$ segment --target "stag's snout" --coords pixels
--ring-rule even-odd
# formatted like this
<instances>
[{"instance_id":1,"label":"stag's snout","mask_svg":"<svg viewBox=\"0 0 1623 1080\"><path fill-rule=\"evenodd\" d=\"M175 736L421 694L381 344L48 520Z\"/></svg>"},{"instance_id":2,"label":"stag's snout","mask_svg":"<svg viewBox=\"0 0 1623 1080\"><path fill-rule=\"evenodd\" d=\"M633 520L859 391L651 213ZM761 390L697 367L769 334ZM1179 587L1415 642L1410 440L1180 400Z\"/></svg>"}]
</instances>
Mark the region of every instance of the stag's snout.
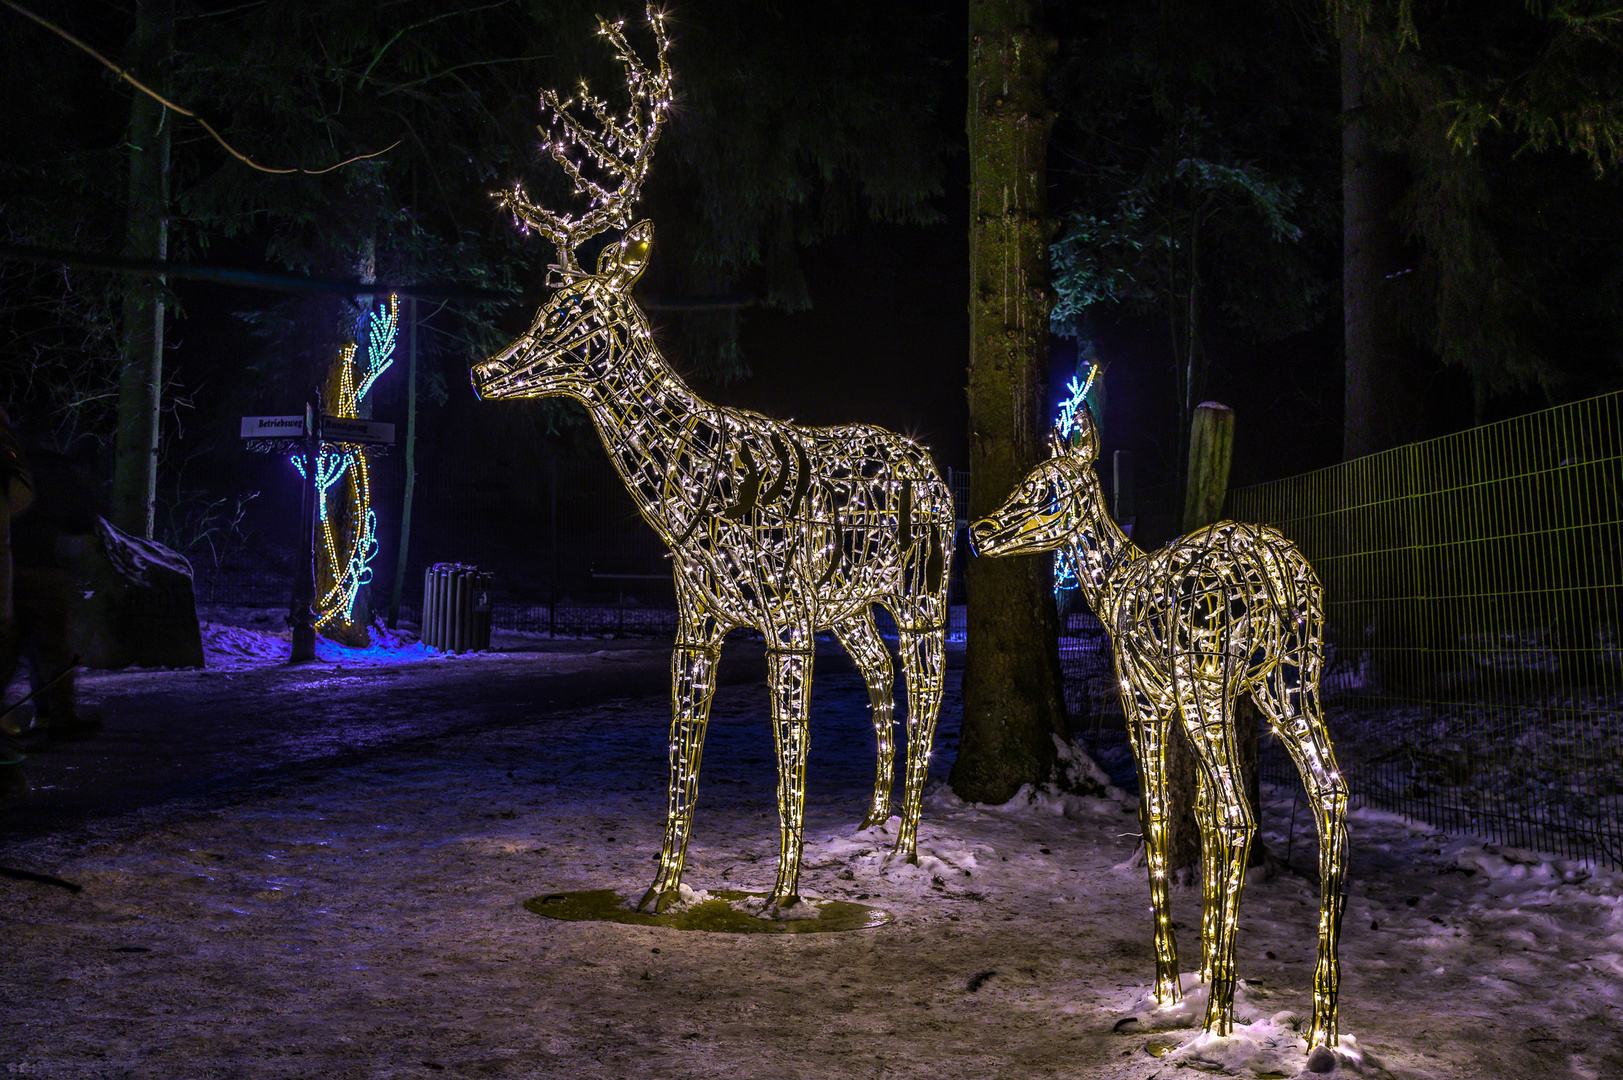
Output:
<instances>
[{"instance_id":1,"label":"stag's snout","mask_svg":"<svg viewBox=\"0 0 1623 1080\"><path fill-rule=\"evenodd\" d=\"M489 388L498 379L511 373L507 366L494 360L487 361L473 365L470 371L470 378L477 400L487 400L499 396L490 392Z\"/></svg>"},{"instance_id":2,"label":"stag's snout","mask_svg":"<svg viewBox=\"0 0 1623 1080\"><path fill-rule=\"evenodd\" d=\"M547 392L540 385L540 365L534 356L531 346L531 335L522 335L500 352L471 367L470 375L474 391L479 400L495 400L518 396L532 396Z\"/></svg>"}]
</instances>

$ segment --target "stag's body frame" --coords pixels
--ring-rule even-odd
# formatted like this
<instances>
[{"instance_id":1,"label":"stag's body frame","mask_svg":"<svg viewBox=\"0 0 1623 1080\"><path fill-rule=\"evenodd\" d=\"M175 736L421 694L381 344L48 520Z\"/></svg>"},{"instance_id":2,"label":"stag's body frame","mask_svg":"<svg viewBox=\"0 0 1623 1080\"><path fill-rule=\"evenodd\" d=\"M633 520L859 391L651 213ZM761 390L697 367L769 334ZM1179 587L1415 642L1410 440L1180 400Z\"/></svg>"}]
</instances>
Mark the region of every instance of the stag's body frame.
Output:
<instances>
[{"instance_id":1,"label":"stag's body frame","mask_svg":"<svg viewBox=\"0 0 1623 1080\"><path fill-rule=\"evenodd\" d=\"M677 895L692 825L702 748L723 637L737 626L756 629L766 641L777 764L781 844L777 878L764 910L768 915L798 902L810 688L816 633L833 630L856 662L869 688L878 748L874 789L865 826L889 820L893 766L894 675L890 655L873 622L873 604L885 606L896 622L907 692L907 758L897 852L913 856L933 733L943 689L947 586L955 524L951 493L923 448L889 432L866 426L808 428L702 400L667 366L630 291L651 251L652 226L639 221L601 254L596 275L581 272L572 253L584 239L612 227L624 228L670 97L666 42L659 17L649 14L661 50L657 73L641 64L615 24L603 27L626 67L634 110L622 121L589 95L584 102L605 130L591 135L549 91L541 97L565 137L548 147L594 206L575 219L537 207L516 187L500 197L522 222L554 240L561 257L554 276L562 286L540 310L530 331L473 370L475 388L482 398L566 396L585 404L612 462L643 516L671 549L679 617L672 667L669 805L659 871L639 905L662 909ZM599 170L620 179L612 191L591 181L566 153L569 143L587 149Z\"/></svg>"}]
</instances>

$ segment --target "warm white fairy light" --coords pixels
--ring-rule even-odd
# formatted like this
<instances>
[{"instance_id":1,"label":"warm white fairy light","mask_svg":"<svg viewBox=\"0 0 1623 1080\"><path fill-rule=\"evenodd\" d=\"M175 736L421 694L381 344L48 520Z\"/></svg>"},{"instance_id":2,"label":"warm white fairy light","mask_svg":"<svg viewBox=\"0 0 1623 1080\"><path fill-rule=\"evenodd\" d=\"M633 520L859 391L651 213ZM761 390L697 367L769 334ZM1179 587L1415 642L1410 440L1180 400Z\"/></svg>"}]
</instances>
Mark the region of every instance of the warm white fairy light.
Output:
<instances>
[{"instance_id":1,"label":"warm white fairy light","mask_svg":"<svg viewBox=\"0 0 1623 1080\"><path fill-rule=\"evenodd\" d=\"M1338 770L1318 699L1323 660L1323 591L1307 560L1279 533L1266 527L1225 521L1197 530L1149 555L1136 548L1108 515L1094 466L1098 434L1087 407L1071 411L1076 426L1069 438L1055 438L1055 455L1025 478L1003 507L971 529L976 552L988 556L1063 550L1085 597L1112 638L1115 662L1142 788L1141 814L1155 920L1156 998L1166 1004L1180 999L1175 939L1168 915L1166 742L1172 723L1181 721L1199 762L1196 819L1201 830L1203 853L1203 978L1211 985L1205 1025L1225 1036L1232 1028L1237 917L1247 859L1256 827L1242 784L1232 711L1235 696L1249 693L1295 761L1308 792L1319 833L1321 903L1310 1045L1337 1043L1338 942L1346 855L1346 787Z\"/></svg>"},{"instance_id":2,"label":"warm white fairy light","mask_svg":"<svg viewBox=\"0 0 1623 1080\"><path fill-rule=\"evenodd\" d=\"M664 908L679 887L693 815L702 749L722 639L734 627L756 628L766 640L778 771L780 856L768 914L796 903L802 839L809 689L817 631L834 630L862 672L869 690L878 747L875 786L865 825L882 824L891 813L893 661L873 622L872 605L884 605L897 623L909 705L905 790L896 851L913 858L929 751L943 689L947 575L955 537L951 493L922 446L873 427L807 428L703 401L665 363L629 290L650 258L652 227L640 221L604 250L592 276L575 268L573 247L626 219L646 170L670 94L666 36L658 13L648 12L661 57L657 76L634 57L617 24L602 27L625 65L634 105L623 123L589 97L585 106L607 130L601 136L560 120L565 137L587 153L601 172L622 178L612 192L589 183L556 140L548 147L593 205L577 217L533 207L517 187L499 201L557 244L566 282L537 315L531 330L472 372L481 398L568 396L586 405L611 459L644 517L672 550L679 616L673 671L668 813L658 873L638 907ZM570 105L542 94L555 118Z\"/></svg>"},{"instance_id":3,"label":"warm white fairy light","mask_svg":"<svg viewBox=\"0 0 1623 1080\"><path fill-rule=\"evenodd\" d=\"M372 579L371 560L377 551L376 516L371 507L369 467L363 448L358 444L323 441L315 457L316 510L323 540L318 559L318 594L315 605L315 627L353 622L355 600L360 588ZM399 297L392 294L386 304L380 304L369 320L365 368L357 364L358 347L353 342L343 348L332 380L331 416L357 419L361 405L378 377L391 365L398 332ZM341 516L347 527L337 526L330 511L329 492L346 478L349 482L344 492L347 512ZM290 459L302 478L306 476L303 453L295 453Z\"/></svg>"}]
</instances>

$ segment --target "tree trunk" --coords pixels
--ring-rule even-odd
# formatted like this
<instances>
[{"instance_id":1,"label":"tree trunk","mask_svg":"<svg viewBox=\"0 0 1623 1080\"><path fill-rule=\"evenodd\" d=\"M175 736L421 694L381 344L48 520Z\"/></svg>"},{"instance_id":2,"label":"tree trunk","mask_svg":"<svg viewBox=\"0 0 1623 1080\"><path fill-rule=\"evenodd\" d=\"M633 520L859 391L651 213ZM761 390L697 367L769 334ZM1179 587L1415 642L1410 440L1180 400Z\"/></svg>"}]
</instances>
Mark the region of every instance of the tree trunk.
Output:
<instances>
[{"instance_id":1,"label":"tree trunk","mask_svg":"<svg viewBox=\"0 0 1623 1080\"><path fill-rule=\"evenodd\" d=\"M407 567L416 475L415 457L416 453L418 340L417 335L418 301L414 295L407 300L406 332L408 337L407 412L404 452L405 458L405 475L399 529L397 556L387 625L389 629L397 629ZM423 612L419 612L420 627Z\"/></svg>"},{"instance_id":2,"label":"tree trunk","mask_svg":"<svg viewBox=\"0 0 1623 1080\"><path fill-rule=\"evenodd\" d=\"M1026 473L1048 454L1047 345L1050 298L1045 244L1053 228L1046 215L1046 144L1053 117L1044 96L1046 64L1056 45L1038 26L1040 7L1029 0L970 0L969 100L967 125L971 168L971 359L968 388L971 482L968 513L972 521L992 512ZM1046 780L1057 758L1053 738L1066 732L1049 556L971 560L965 566L968 617L962 738L949 783L960 797L977 802L1003 803L1023 784Z\"/></svg>"},{"instance_id":3,"label":"tree trunk","mask_svg":"<svg viewBox=\"0 0 1623 1080\"><path fill-rule=\"evenodd\" d=\"M110 506L113 522L126 532L150 539L153 535L163 367L165 278L129 275L124 280L122 308L122 366L117 407L116 458ZM166 258L169 187L170 129L165 108L145 93L133 93L128 143L129 160L126 256L162 260ZM128 65L142 80L162 86L162 73L173 51L174 0L138 0L136 26L127 48Z\"/></svg>"},{"instance_id":4,"label":"tree trunk","mask_svg":"<svg viewBox=\"0 0 1623 1080\"><path fill-rule=\"evenodd\" d=\"M1408 441L1418 429L1420 407L1412 388L1411 349L1404 343L1394 308L1395 281L1406 269L1402 237L1395 214L1404 183L1402 159L1379 148L1366 89L1366 61L1359 47L1360 32L1344 17L1341 29L1341 77L1343 120L1343 177L1344 233L1343 276L1345 377L1343 460L1361 457Z\"/></svg>"}]
</instances>

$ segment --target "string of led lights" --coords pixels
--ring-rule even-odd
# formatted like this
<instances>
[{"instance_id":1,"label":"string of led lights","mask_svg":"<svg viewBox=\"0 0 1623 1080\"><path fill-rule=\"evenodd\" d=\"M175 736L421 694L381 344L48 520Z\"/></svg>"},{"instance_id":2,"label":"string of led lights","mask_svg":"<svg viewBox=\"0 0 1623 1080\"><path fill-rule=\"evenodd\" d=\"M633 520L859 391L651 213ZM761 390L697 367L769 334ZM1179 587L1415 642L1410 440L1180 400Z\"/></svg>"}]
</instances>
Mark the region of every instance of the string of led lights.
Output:
<instances>
[{"instance_id":1,"label":"string of led lights","mask_svg":"<svg viewBox=\"0 0 1623 1080\"><path fill-rule=\"evenodd\" d=\"M1232 1030L1237 920L1247 858L1257 828L1242 785L1233 717L1234 697L1249 694L1297 765L1317 821L1319 840L1320 914L1309 1045L1337 1044L1338 949L1347 851L1347 793L1323 719L1318 690L1324 662L1322 588L1306 559L1276 530L1226 521L1196 530L1149 555L1137 548L1108 515L1094 466L1099 439L1089 408L1070 409L1071 429L1053 438L1054 456L1025 477L1000 509L971 528L977 553L989 556L1046 551L1062 551L1084 596L1109 633L1142 790L1141 815L1153 905L1157 1000L1167 1004L1180 999L1176 943L1169 910L1167 847L1170 813L1165 755L1172 723L1181 722L1198 761L1195 818L1201 832L1203 856L1202 977L1210 986L1205 1026L1225 1036Z\"/></svg>"},{"instance_id":2,"label":"string of led lights","mask_svg":"<svg viewBox=\"0 0 1623 1080\"><path fill-rule=\"evenodd\" d=\"M678 893L695 806L700 762L722 639L734 626L756 628L766 640L778 777L780 844L777 877L763 913L773 915L798 902L810 684L817 631L833 630L858 665L870 691L878 749L874 791L865 825L883 824L890 815L894 695L892 659L873 622L873 605L884 605L896 621L907 693L907 759L897 853L913 858L929 752L943 690L947 579L955 535L952 496L924 448L873 426L804 427L704 401L665 363L630 289L651 256L652 226L639 221L600 254L595 275L579 270L572 250L590 237L627 221L671 98L662 18L650 9L648 17L659 51L657 75L635 57L617 24L602 27L625 67L633 105L623 121L582 91L585 106L606 131L593 135L548 91L541 98L556 127L546 146L591 206L577 217L536 208L518 185L496 196L501 205L558 245L560 288L540 310L529 332L472 371L481 399L566 396L584 403L617 470L643 516L672 550L679 622L673 665L670 779L665 833L656 879L637 906L663 910ZM612 189L590 180L593 175L620 179Z\"/></svg>"},{"instance_id":3,"label":"string of led lights","mask_svg":"<svg viewBox=\"0 0 1623 1080\"><path fill-rule=\"evenodd\" d=\"M355 603L359 589L372 579L370 563L377 550L376 517L371 501L369 469L365 449L358 444L322 441L315 456L315 499L322 540L317 569L316 628L339 627L354 631ZM391 365L398 333L399 297L393 294L368 317L365 366L357 364L358 344L344 346L330 381L333 416L358 419L361 405L379 376ZM295 453L289 458L301 477L307 479L303 453ZM341 497L332 496L334 487L347 480Z\"/></svg>"}]
</instances>

